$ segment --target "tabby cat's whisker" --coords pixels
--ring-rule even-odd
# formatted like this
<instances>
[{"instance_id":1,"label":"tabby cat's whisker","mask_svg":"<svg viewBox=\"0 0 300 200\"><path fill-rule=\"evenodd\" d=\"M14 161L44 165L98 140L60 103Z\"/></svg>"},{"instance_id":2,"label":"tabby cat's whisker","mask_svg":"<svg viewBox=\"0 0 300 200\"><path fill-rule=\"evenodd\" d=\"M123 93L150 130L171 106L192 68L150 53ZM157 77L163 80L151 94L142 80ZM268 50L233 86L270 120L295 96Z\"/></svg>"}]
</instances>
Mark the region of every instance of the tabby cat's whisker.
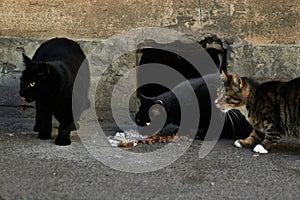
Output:
<instances>
[{"instance_id":1,"label":"tabby cat's whisker","mask_svg":"<svg viewBox=\"0 0 300 200\"><path fill-rule=\"evenodd\" d=\"M238 111L234 110L229 110L231 111L230 114L231 112L231 117L233 117L238 123L239 121L239 116L236 112Z\"/></svg>"},{"instance_id":2,"label":"tabby cat's whisker","mask_svg":"<svg viewBox=\"0 0 300 200\"><path fill-rule=\"evenodd\" d=\"M232 126L234 133L235 131L235 127L233 121L231 117L231 113L232 113L230 109L227 113L226 113L229 119Z\"/></svg>"}]
</instances>

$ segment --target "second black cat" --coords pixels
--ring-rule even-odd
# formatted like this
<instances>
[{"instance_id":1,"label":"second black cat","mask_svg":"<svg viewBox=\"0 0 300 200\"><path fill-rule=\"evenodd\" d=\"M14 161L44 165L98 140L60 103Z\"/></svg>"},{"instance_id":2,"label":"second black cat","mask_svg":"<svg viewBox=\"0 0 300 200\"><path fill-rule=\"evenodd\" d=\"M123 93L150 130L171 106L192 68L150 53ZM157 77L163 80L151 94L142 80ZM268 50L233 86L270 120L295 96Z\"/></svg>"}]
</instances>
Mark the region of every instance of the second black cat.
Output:
<instances>
[{"instance_id":1,"label":"second black cat","mask_svg":"<svg viewBox=\"0 0 300 200\"><path fill-rule=\"evenodd\" d=\"M170 91L168 91L156 97L146 97L142 95L139 95L140 101L141 102L139 110L136 114L135 119L137 125L141 126L145 126L150 125L151 121L150 116L155 117L159 115L160 111L156 109L150 109L153 105L158 104L162 106L165 110L167 114L167 118L165 124L165 129L161 130L170 134L174 134L176 133L181 122L181 115L180 106L178 101L174 93ZM211 117L211 101L207 86L205 81L209 81L211 84L219 79L215 76L220 76L217 74L211 74L213 75L208 75L203 78L203 77L191 79L187 82L179 83L174 89L178 91L179 95L181 93L185 100L188 105L189 101L190 94L185 89L185 84L190 84L195 92L199 104L200 114L200 119L196 139L203 139L206 135L210 121ZM251 132L252 128L243 115L237 110L233 110L225 114L225 123L221 135L221 137L233 139L241 138L245 138ZM223 126L221 120L213 122L217 125ZM217 82L216 87L214 91L217 92ZM168 125L172 124L172 126Z\"/></svg>"}]
</instances>

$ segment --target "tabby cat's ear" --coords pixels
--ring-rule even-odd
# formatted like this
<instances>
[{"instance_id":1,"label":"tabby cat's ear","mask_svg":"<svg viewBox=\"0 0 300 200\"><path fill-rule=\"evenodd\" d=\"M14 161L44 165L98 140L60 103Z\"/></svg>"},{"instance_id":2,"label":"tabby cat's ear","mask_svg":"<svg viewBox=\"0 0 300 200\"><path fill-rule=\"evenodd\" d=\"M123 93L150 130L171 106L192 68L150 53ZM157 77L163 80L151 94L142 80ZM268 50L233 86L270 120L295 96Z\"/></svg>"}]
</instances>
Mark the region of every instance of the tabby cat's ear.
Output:
<instances>
[{"instance_id":1,"label":"tabby cat's ear","mask_svg":"<svg viewBox=\"0 0 300 200\"><path fill-rule=\"evenodd\" d=\"M27 56L23 53L22 52L23 62L24 63L26 67L30 67L32 63L32 60Z\"/></svg>"},{"instance_id":2,"label":"tabby cat's ear","mask_svg":"<svg viewBox=\"0 0 300 200\"><path fill-rule=\"evenodd\" d=\"M232 80L234 84L240 88L244 87L243 86L243 82L241 78L236 74L232 74Z\"/></svg>"},{"instance_id":3,"label":"tabby cat's ear","mask_svg":"<svg viewBox=\"0 0 300 200\"><path fill-rule=\"evenodd\" d=\"M221 70L221 76L224 82L227 82L228 80L228 74L223 70Z\"/></svg>"}]
</instances>

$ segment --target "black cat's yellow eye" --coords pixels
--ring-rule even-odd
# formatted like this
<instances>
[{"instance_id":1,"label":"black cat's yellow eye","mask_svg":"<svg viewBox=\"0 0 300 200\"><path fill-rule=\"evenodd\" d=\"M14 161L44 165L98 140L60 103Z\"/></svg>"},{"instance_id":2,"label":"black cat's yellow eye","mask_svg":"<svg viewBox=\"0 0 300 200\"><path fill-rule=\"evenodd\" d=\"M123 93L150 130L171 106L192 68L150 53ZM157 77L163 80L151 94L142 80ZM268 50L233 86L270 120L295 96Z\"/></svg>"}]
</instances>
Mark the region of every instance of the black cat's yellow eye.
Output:
<instances>
[{"instance_id":1,"label":"black cat's yellow eye","mask_svg":"<svg viewBox=\"0 0 300 200\"><path fill-rule=\"evenodd\" d=\"M34 87L35 86L35 82L33 82L29 83L30 88L31 87Z\"/></svg>"}]
</instances>

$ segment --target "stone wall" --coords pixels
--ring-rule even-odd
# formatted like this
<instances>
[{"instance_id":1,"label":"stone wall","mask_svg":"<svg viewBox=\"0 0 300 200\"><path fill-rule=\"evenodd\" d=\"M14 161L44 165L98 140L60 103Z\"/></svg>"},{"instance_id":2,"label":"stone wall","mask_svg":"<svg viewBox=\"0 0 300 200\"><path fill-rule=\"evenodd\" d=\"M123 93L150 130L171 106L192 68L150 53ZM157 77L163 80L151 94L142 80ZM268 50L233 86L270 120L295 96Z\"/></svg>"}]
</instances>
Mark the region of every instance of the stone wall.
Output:
<instances>
[{"instance_id":1,"label":"stone wall","mask_svg":"<svg viewBox=\"0 0 300 200\"><path fill-rule=\"evenodd\" d=\"M203 34L212 33L228 38L240 37L251 43L258 44L297 44L300 40L299 33L300 20L300 7L299 0L282 0L278 1L262 0L169 0L162 1L158 0L63 0L65 1L58 0L2 0L0 3L0 35L7 36L45 38L57 36L66 36L74 38L106 38L127 29L142 27L154 27L161 26L193 34L197 39L201 38Z\"/></svg>"},{"instance_id":2,"label":"stone wall","mask_svg":"<svg viewBox=\"0 0 300 200\"><path fill-rule=\"evenodd\" d=\"M21 57L23 51L31 57L41 42L52 37L62 36L71 38L79 42L86 54L106 39L125 30L142 27L164 27L190 35L195 41L200 41L209 36L213 36L220 39L223 43L223 47L228 49L228 69L235 72L262 80L273 79L290 79L298 76L300 63L299 55L300 51L300 0L282 0L278 1L262 0L167 0L84 0L50 0L0 0L0 104L19 104L18 88L20 72L23 68ZM111 74L117 74L125 68L133 68L136 62L134 54L130 54L115 62L104 78L107 84L111 87L115 81ZM101 96L103 102L108 103L108 89Z\"/></svg>"}]
</instances>

